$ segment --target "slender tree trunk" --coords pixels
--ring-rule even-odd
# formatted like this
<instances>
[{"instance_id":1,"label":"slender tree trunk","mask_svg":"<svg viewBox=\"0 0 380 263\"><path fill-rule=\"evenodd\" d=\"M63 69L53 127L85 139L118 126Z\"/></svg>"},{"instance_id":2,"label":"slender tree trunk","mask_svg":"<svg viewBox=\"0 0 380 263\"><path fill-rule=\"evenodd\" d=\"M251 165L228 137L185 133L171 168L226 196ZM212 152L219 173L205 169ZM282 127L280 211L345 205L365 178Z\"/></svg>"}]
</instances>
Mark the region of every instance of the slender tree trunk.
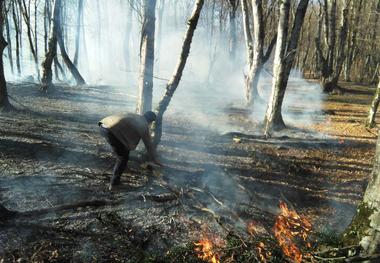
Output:
<instances>
[{"instance_id":1,"label":"slender tree trunk","mask_svg":"<svg viewBox=\"0 0 380 263\"><path fill-rule=\"evenodd\" d=\"M52 87L52 64L57 54L57 32L60 26L60 22L61 0L55 0L51 19L53 21L50 30L48 46L48 50L45 56L45 59L42 64L42 70L41 89L46 92L48 88Z\"/></svg>"},{"instance_id":2,"label":"slender tree trunk","mask_svg":"<svg viewBox=\"0 0 380 263\"><path fill-rule=\"evenodd\" d=\"M251 2L252 8L252 16L254 32L253 39L254 39L252 49L252 58L245 81L246 94L247 104L252 107L255 99L260 99L258 91L258 85L261 72L264 65L269 58L271 52L276 42L276 35L272 40L268 46L266 54L264 54L264 49L265 33L263 13L263 4L262 0L254 0Z\"/></svg>"},{"instance_id":3,"label":"slender tree trunk","mask_svg":"<svg viewBox=\"0 0 380 263\"><path fill-rule=\"evenodd\" d=\"M4 38L3 34L5 21L6 12L5 11L5 0L0 0L0 111L7 111L11 109L11 106L9 102L7 88L4 71L3 56L4 49L6 48L7 44L7 43Z\"/></svg>"},{"instance_id":4,"label":"slender tree trunk","mask_svg":"<svg viewBox=\"0 0 380 263\"><path fill-rule=\"evenodd\" d=\"M247 55L246 54L247 60L247 64L249 68L252 63L253 57L253 47L252 32L250 26L250 22L249 5L247 0L241 0L242 13L243 17L243 25L245 40Z\"/></svg>"},{"instance_id":5,"label":"slender tree trunk","mask_svg":"<svg viewBox=\"0 0 380 263\"><path fill-rule=\"evenodd\" d=\"M280 6L280 14L277 35L277 42L274 60L273 70L274 74L273 78L272 91L265 117L264 124L264 132L266 136L269 136L272 130L276 130L283 129L285 126L282 116L282 105L291 68L293 64L297 49L299 37L308 5L309 0L301 0L298 5L290 37L287 44L290 4L290 0L283 0Z\"/></svg>"},{"instance_id":6,"label":"slender tree trunk","mask_svg":"<svg viewBox=\"0 0 380 263\"><path fill-rule=\"evenodd\" d=\"M140 64L139 85L138 83L139 91L139 99L138 97L136 112L142 114L152 109L153 85L154 59L155 18L156 0L144 0L144 13L142 31L141 35L140 50Z\"/></svg>"},{"instance_id":7,"label":"slender tree trunk","mask_svg":"<svg viewBox=\"0 0 380 263\"><path fill-rule=\"evenodd\" d=\"M248 74L246 80L246 91L247 103L252 106L254 98L258 97L258 93L257 86L261 69L263 65L263 61L264 39L265 37L263 19L263 13L262 0L253 0L251 4L252 4L252 16L254 32L253 39L254 39L253 46L253 55L252 62L249 68Z\"/></svg>"},{"instance_id":8,"label":"slender tree trunk","mask_svg":"<svg viewBox=\"0 0 380 263\"><path fill-rule=\"evenodd\" d=\"M13 75L14 73L14 67L13 60L12 49L12 45L10 31L8 15L6 15L5 18L6 18L5 23L7 36L8 48L8 59L11 67L11 71Z\"/></svg>"},{"instance_id":9,"label":"slender tree trunk","mask_svg":"<svg viewBox=\"0 0 380 263\"><path fill-rule=\"evenodd\" d=\"M310 30L307 29L307 43L305 52L301 62L300 69L302 69L304 76L307 69L310 73L311 70L309 66L308 64L307 66L307 60L309 55L311 43L311 37ZM307 28L310 28L311 26L311 19L312 15L310 14L309 16Z\"/></svg>"},{"instance_id":10,"label":"slender tree trunk","mask_svg":"<svg viewBox=\"0 0 380 263\"><path fill-rule=\"evenodd\" d=\"M343 236L343 243L349 245L355 245L359 244L362 248L361 254L364 256L376 254L380 253L380 176L380 135L377 140L375 162L371 174L371 178L369 182L362 201L358 206L357 211L350 225L346 230Z\"/></svg>"},{"instance_id":11,"label":"slender tree trunk","mask_svg":"<svg viewBox=\"0 0 380 263\"><path fill-rule=\"evenodd\" d=\"M363 0L357 0L352 2L352 14L351 14L353 18L352 28L348 45L347 51L346 62L344 68L344 77L345 81L350 81L351 79L350 77L352 64L354 61L354 54L356 53L357 47L357 38L360 20L362 7L363 3Z\"/></svg>"},{"instance_id":12,"label":"slender tree trunk","mask_svg":"<svg viewBox=\"0 0 380 263\"><path fill-rule=\"evenodd\" d=\"M16 9L15 5L16 5L14 1L12 1L12 13L15 30L16 51L16 61L17 73L19 77L21 74L20 53L20 43L19 41L20 29L17 16Z\"/></svg>"},{"instance_id":13,"label":"slender tree trunk","mask_svg":"<svg viewBox=\"0 0 380 263\"><path fill-rule=\"evenodd\" d=\"M281 111L282 103L286 88L285 67L286 46L288 34L289 13L290 9L290 0L285 0L281 2L280 8L280 12L278 28L277 35L277 43L274 58L273 75L272 94L269 101L267 110L264 122L265 128L265 135L269 135L270 131L273 129L281 129L285 127Z\"/></svg>"},{"instance_id":14,"label":"slender tree trunk","mask_svg":"<svg viewBox=\"0 0 380 263\"><path fill-rule=\"evenodd\" d=\"M236 57L237 45L237 32L236 17L236 13L238 8L239 2L238 0L228 0L229 4L229 51L229 55L232 62L234 61Z\"/></svg>"},{"instance_id":15,"label":"slender tree trunk","mask_svg":"<svg viewBox=\"0 0 380 263\"><path fill-rule=\"evenodd\" d=\"M371 128L373 128L375 125L375 119L378 107L380 100L380 73L379 75L379 81L374 97L372 101L367 119L367 121L366 125Z\"/></svg>"},{"instance_id":16,"label":"slender tree trunk","mask_svg":"<svg viewBox=\"0 0 380 263\"><path fill-rule=\"evenodd\" d=\"M58 80L65 80L67 79L65 71L62 66L58 59L58 58L57 54L54 58L54 69L55 75ZM61 74L61 79L59 75L59 74Z\"/></svg>"},{"instance_id":17,"label":"slender tree trunk","mask_svg":"<svg viewBox=\"0 0 380 263\"><path fill-rule=\"evenodd\" d=\"M81 27L83 26L81 22L82 22L84 0L79 0L78 3L78 7L76 31L75 53L73 62L76 67L78 66L79 52L80 48L81 32L82 32Z\"/></svg>"},{"instance_id":18,"label":"slender tree trunk","mask_svg":"<svg viewBox=\"0 0 380 263\"><path fill-rule=\"evenodd\" d=\"M34 3L34 43L36 56L35 60L37 73L38 77L39 80L40 78L39 69L39 65L38 50L39 52L38 45L38 29L37 31L38 23L37 24L38 19L37 6L38 2L35 0Z\"/></svg>"},{"instance_id":19,"label":"slender tree trunk","mask_svg":"<svg viewBox=\"0 0 380 263\"><path fill-rule=\"evenodd\" d=\"M339 78L342 68L343 63L345 59L346 55L345 48L346 50L346 45L348 26L348 14L350 2L350 0L343 0L343 4L341 16L341 24L339 34L339 44L336 57L336 63L335 68L332 79L328 85L332 87L336 87L338 82Z\"/></svg>"},{"instance_id":20,"label":"slender tree trunk","mask_svg":"<svg viewBox=\"0 0 380 263\"><path fill-rule=\"evenodd\" d=\"M165 0L160 0L158 11L158 15L157 19L158 19L157 25L157 29L156 46L155 51L157 59L156 60L157 62L155 66L156 67L156 71L159 72L160 61L161 55L160 57L161 52L162 34L162 27L164 15Z\"/></svg>"},{"instance_id":21,"label":"slender tree trunk","mask_svg":"<svg viewBox=\"0 0 380 263\"><path fill-rule=\"evenodd\" d=\"M32 28L30 16L30 5L29 8L27 6L25 0L18 0L19 6L20 6L20 10L24 19L25 23L27 27L27 33L30 49L31 52L34 59L37 74L38 78L40 77L38 65L39 64L38 60L38 56L36 51L36 47L34 46L34 42L32 34Z\"/></svg>"},{"instance_id":22,"label":"slender tree trunk","mask_svg":"<svg viewBox=\"0 0 380 263\"><path fill-rule=\"evenodd\" d=\"M335 57L336 28L336 0L324 0L324 4L322 6L322 11L319 17L319 21L320 25L324 20L324 33L325 45L327 49L326 55L323 54L323 50L320 37L321 35L320 31L321 29L319 24L319 32L315 40L318 59L321 65L321 84L324 92L331 92L335 87L331 86L331 81L333 77Z\"/></svg>"},{"instance_id":23,"label":"slender tree trunk","mask_svg":"<svg viewBox=\"0 0 380 263\"><path fill-rule=\"evenodd\" d=\"M86 83L84 79L75 65L73 64L66 51L65 45L62 33L61 28L59 28L57 34L58 46L59 44L61 54L64 62L75 80L77 85L85 85Z\"/></svg>"},{"instance_id":24,"label":"slender tree trunk","mask_svg":"<svg viewBox=\"0 0 380 263\"><path fill-rule=\"evenodd\" d=\"M49 1L45 1L44 10L44 49L45 55L48 51L48 40L50 28L50 22L49 22L51 17L50 10L50 6Z\"/></svg>"},{"instance_id":25,"label":"slender tree trunk","mask_svg":"<svg viewBox=\"0 0 380 263\"><path fill-rule=\"evenodd\" d=\"M324 10L323 6L320 6L319 10L318 19L317 33L315 38L316 56L315 54L316 60L316 68L315 66L316 71L320 72L319 77L321 78L326 75L328 70L327 67L327 62L325 57L324 56L322 48L322 34L323 18Z\"/></svg>"},{"instance_id":26,"label":"slender tree trunk","mask_svg":"<svg viewBox=\"0 0 380 263\"><path fill-rule=\"evenodd\" d=\"M156 110L157 114L157 118L153 126L153 141L156 146L158 145L161 139L162 133L162 126L163 116L166 110L169 105L173 95L177 88L179 84L190 51L192 39L198 23L199 17L205 0L196 0L196 2L190 18L188 22L188 27L185 35L179 60L173 74L166 87L166 91L163 97L162 97Z\"/></svg>"}]
</instances>

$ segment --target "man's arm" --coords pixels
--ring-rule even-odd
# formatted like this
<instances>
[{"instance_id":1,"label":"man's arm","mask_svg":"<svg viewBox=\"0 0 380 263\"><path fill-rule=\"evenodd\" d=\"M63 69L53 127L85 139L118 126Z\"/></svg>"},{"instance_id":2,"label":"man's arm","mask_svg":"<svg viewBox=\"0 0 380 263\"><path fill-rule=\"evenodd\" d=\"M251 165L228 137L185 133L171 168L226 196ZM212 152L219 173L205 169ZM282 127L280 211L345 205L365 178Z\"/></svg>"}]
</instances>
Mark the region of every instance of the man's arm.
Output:
<instances>
[{"instance_id":1,"label":"man's arm","mask_svg":"<svg viewBox=\"0 0 380 263\"><path fill-rule=\"evenodd\" d=\"M150 134L149 133L149 129L147 129L142 135L141 137L143 141L145 146L148 153L149 159L155 163L161 165L161 164L157 158L157 156L155 148L153 145Z\"/></svg>"}]
</instances>

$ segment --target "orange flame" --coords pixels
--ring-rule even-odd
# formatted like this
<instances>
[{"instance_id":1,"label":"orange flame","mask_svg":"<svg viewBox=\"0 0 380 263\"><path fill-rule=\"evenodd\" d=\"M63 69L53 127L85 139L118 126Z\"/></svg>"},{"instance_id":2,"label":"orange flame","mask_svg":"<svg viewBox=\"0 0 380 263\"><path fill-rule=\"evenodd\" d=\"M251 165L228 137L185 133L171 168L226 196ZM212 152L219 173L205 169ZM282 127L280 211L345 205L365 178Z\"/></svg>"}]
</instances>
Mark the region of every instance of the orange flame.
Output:
<instances>
[{"instance_id":1,"label":"orange flame","mask_svg":"<svg viewBox=\"0 0 380 263\"><path fill-rule=\"evenodd\" d=\"M300 239L305 243L311 230L311 225L309 221L305 218L300 216L296 211L289 209L285 202L281 201L279 206L281 210L280 214L278 215L273 229L275 235L284 254L288 257L294 261L298 263L302 262L303 255L300 249L296 245L295 241ZM309 242L306 246L310 247Z\"/></svg>"},{"instance_id":2,"label":"orange flame","mask_svg":"<svg viewBox=\"0 0 380 263\"><path fill-rule=\"evenodd\" d=\"M252 221L248 222L246 225L246 229L249 234L253 236L257 234L257 227L256 222Z\"/></svg>"},{"instance_id":3,"label":"orange flame","mask_svg":"<svg viewBox=\"0 0 380 263\"><path fill-rule=\"evenodd\" d=\"M218 254L214 253L214 247L213 243L209 240L207 239L203 239L205 240L200 240L199 242L195 242L194 245L196 246L195 250L198 254L198 258L203 259L201 260L207 261L211 263L220 263L219 256Z\"/></svg>"},{"instance_id":4,"label":"orange flame","mask_svg":"<svg viewBox=\"0 0 380 263\"><path fill-rule=\"evenodd\" d=\"M258 255L258 260L259 258L260 262L265 263L270 259L271 255L272 255L270 251L267 250L265 244L263 242L259 242L256 248Z\"/></svg>"}]
</instances>

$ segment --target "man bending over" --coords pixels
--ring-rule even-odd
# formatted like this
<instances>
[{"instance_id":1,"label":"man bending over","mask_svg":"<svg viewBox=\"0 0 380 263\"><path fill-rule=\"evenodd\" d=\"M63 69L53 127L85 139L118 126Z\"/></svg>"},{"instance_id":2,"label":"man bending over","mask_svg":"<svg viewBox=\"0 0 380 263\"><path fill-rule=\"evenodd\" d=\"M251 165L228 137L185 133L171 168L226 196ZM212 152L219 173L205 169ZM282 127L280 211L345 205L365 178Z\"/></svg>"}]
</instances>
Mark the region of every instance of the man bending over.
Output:
<instances>
[{"instance_id":1,"label":"man bending over","mask_svg":"<svg viewBox=\"0 0 380 263\"><path fill-rule=\"evenodd\" d=\"M116 156L116 161L113 172L113 175L110 182L110 191L116 185L120 184L121 176L127 166L127 164L129 157L129 152L135 149L141 139L143 140L150 160L161 167L162 165L158 160L156 155L155 148L152 143L149 131L149 127L153 121L155 121L156 117L155 112L149 111L142 116L137 114L131 113L124 115L115 115L109 116L103 119L98 123L100 127L100 133L107 141L111 146Z\"/></svg>"}]
</instances>

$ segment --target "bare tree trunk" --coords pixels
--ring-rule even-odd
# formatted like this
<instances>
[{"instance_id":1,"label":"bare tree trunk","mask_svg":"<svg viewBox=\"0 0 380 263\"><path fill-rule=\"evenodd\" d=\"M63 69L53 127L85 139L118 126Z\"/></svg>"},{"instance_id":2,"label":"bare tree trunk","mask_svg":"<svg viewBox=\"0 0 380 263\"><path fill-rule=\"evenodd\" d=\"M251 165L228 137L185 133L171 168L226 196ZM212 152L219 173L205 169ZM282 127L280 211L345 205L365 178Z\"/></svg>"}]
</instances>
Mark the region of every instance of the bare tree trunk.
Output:
<instances>
[{"instance_id":1,"label":"bare tree trunk","mask_svg":"<svg viewBox=\"0 0 380 263\"><path fill-rule=\"evenodd\" d=\"M274 58L273 75L272 94L269 101L267 110L264 122L265 132L264 130L265 135L269 135L270 131L273 129L281 129L285 127L281 111L282 103L286 88L287 80L284 75L285 75L285 66L286 46L288 34L289 13L290 9L290 0L285 0L281 2L280 8L280 12L278 28L277 35L277 43Z\"/></svg>"},{"instance_id":2,"label":"bare tree trunk","mask_svg":"<svg viewBox=\"0 0 380 263\"><path fill-rule=\"evenodd\" d=\"M353 1L352 4L352 13L353 21L351 33L350 38L348 45L347 51L346 62L344 68L344 78L346 81L350 81L351 79L350 77L352 64L354 61L354 56L357 51L357 38L362 7L363 0L359 0L357 1Z\"/></svg>"},{"instance_id":3,"label":"bare tree trunk","mask_svg":"<svg viewBox=\"0 0 380 263\"><path fill-rule=\"evenodd\" d=\"M86 83L75 65L73 64L66 51L65 45L62 33L61 28L59 28L57 34L58 46L59 44L61 54L64 61L71 74L72 74L75 80L77 85L85 85Z\"/></svg>"},{"instance_id":4,"label":"bare tree trunk","mask_svg":"<svg viewBox=\"0 0 380 263\"><path fill-rule=\"evenodd\" d=\"M63 68L61 64L58 59L58 58L57 54L54 58L54 67L55 75L58 80L63 80L67 79L66 76L65 70ZM61 74L62 77L60 78L59 74Z\"/></svg>"},{"instance_id":5,"label":"bare tree trunk","mask_svg":"<svg viewBox=\"0 0 380 263\"><path fill-rule=\"evenodd\" d=\"M154 49L155 27L155 14L156 0L144 0L144 13L142 31L141 35L140 50L140 67L139 82L138 86L139 90L139 99L138 97L136 112L141 114L152 109L153 85L154 59Z\"/></svg>"},{"instance_id":6,"label":"bare tree trunk","mask_svg":"<svg viewBox=\"0 0 380 263\"><path fill-rule=\"evenodd\" d=\"M338 82L339 78L342 68L342 66L346 56L345 50L348 30L348 14L349 10L350 0L343 0L343 4L341 16L341 24L339 34L339 44L336 57L336 63L335 68L332 79L328 85L332 87L336 87Z\"/></svg>"},{"instance_id":7,"label":"bare tree trunk","mask_svg":"<svg viewBox=\"0 0 380 263\"><path fill-rule=\"evenodd\" d=\"M251 62L249 65L248 73L246 77L245 82L247 104L252 107L255 99L260 99L258 91L258 87L259 79L262 69L265 63L269 58L271 52L276 42L276 35L272 40L268 46L266 54L264 56L264 52L265 30L264 25L262 0L254 0L251 2L252 8L252 16L254 32L253 38L254 40L252 44L252 57Z\"/></svg>"},{"instance_id":8,"label":"bare tree trunk","mask_svg":"<svg viewBox=\"0 0 380 263\"><path fill-rule=\"evenodd\" d=\"M19 75L20 77L21 73L20 54L20 43L19 41L20 29L17 16L16 9L15 5L16 5L14 1L12 1L12 13L15 30L16 49L16 64L18 77Z\"/></svg>"},{"instance_id":9,"label":"bare tree trunk","mask_svg":"<svg viewBox=\"0 0 380 263\"><path fill-rule=\"evenodd\" d=\"M82 32L81 27L83 26L82 22L83 18L82 19L83 13L84 0L79 0L78 3L78 8L77 19L76 24L77 22L76 32L75 53L73 62L76 67L78 66L79 52L80 48L81 32Z\"/></svg>"},{"instance_id":10,"label":"bare tree trunk","mask_svg":"<svg viewBox=\"0 0 380 263\"><path fill-rule=\"evenodd\" d=\"M253 43L251 30L250 25L249 5L247 0L241 0L242 13L243 17L243 25L245 40L247 55L246 54L247 60L247 64L249 68L252 63L253 57Z\"/></svg>"},{"instance_id":11,"label":"bare tree trunk","mask_svg":"<svg viewBox=\"0 0 380 263\"><path fill-rule=\"evenodd\" d=\"M371 178L369 182L362 201L358 206L357 211L350 225L346 230L343 236L343 241L345 245L355 245L359 244L362 248L361 254L365 256L380 253L380 175L380 135L377 140L375 162L372 171Z\"/></svg>"},{"instance_id":12,"label":"bare tree trunk","mask_svg":"<svg viewBox=\"0 0 380 263\"><path fill-rule=\"evenodd\" d=\"M237 36L236 13L238 8L239 2L238 0L228 0L229 4L229 51L229 55L231 60L234 61L236 57L237 43Z\"/></svg>"},{"instance_id":13,"label":"bare tree trunk","mask_svg":"<svg viewBox=\"0 0 380 263\"><path fill-rule=\"evenodd\" d=\"M30 49L35 62L36 70L38 78L40 77L38 65L39 64L38 60L38 56L36 51L36 47L35 47L33 42L34 42L32 34L32 28L30 16L30 8L27 7L25 0L18 0L18 1L22 15L24 19L25 23L27 27L27 33ZM34 33L37 34L37 32Z\"/></svg>"},{"instance_id":14,"label":"bare tree trunk","mask_svg":"<svg viewBox=\"0 0 380 263\"><path fill-rule=\"evenodd\" d=\"M157 20L158 18L157 29L156 46L155 50L156 56L158 59L156 59L157 62L155 66L157 72L159 71L160 61L161 55L160 57L161 52L162 34L162 27L164 15L165 0L160 0L158 11L158 15Z\"/></svg>"},{"instance_id":15,"label":"bare tree trunk","mask_svg":"<svg viewBox=\"0 0 380 263\"><path fill-rule=\"evenodd\" d=\"M57 37L58 39L57 33L60 26L60 22L61 0L55 0L53 6L53 11L51 16L52 24L50 28L49 40L48 45L48 50L45 56L45 58L42 64L42 70L41 89L46 92L48 88L52 87L52 64L57 54ZM57 71L56 74L57 76Z\"/></svg>"},{"instance_id":16,"label":"bare tree trunk","mask_svg":"<svg viewBox=\"0 0 380 263\"><path fill-rule=\"evenodd\" d=\"M198 23L199 17L205 0L196 0L196 2L190 18L189 18L187 31L186 31L179 60L173 74L166 87L166 91L163 97L162 97L156 110L157 114L157 118L153 126L153 141L156 146L158 145L161 139L162 133L162 126L163 116L166 110L169 105L173 95L177 88L179 84L190 51L192 39Z\"/></svg>"},{"instance_id":17,"label":"bare tree trunk","mask_svg":"<svg viewBox=\"0 0 380 263\"><path fill-rule=\"evenodd\" d=\"M39 81L40 77L39 67L38 48L38 37L37 24L38 19L37 6L38 2L36 1L34 1L34 44L35 48L36 58L35 60L38 79Z\"/></svg>"},{"instance_id":18,"label":"bare tree trunk","mask_svg":"<svg viewBox=\"0 0 380 263\"><path fill-rule=\"evenodd\" d=\"M5 40L3 35L6 12L5 9L5 0L0 0L0 111L7 111L11 109L11 105L8 98L7 86L5 78L3 60L3 52L7 45L7 43Z\"/></svg>"},{"instance_id":19,"label":"bare tree trunk","mask_svg":"<svg viewBox=\"0 0 380 263\"><path fill-rule=\"evenodd\" d=\"M45 55L48 51L48 40L50 28L50 22L49 22L51 17L50 10L50 6L49 1L45 1L44 10L44 49Z\"/></svg>"},{"instance_id":20,"label":"bare tree trunk","mask_svg":"<svg viewBox=\"0 0 380 263\"><path fill-rule=\"evenodd\" d=\"M284 128L285 126L282 116L282 105L291 68L293 64L297 49L298 41L308 4L309 0L301 0L298 5L290 37L288 44L287 42L290 4L290 0L283 0L280 6L280 14L277 35L277 42L274 60L273 71L273 78L272 91L265 117L264 124L264 132L266 136L269 136L272 130L278 130Z\"/></svg>"},{"instance_id":21,"label":"bare tree trunk","mask_svg":"<svg viewBox=\"0 0 380 263\"><path fill-rule=\"evenodd\" d=\"M375 120L376 114L380 100L380 79L379 77L379 82L373 99L371 105L367 119L367 121L366 125L371 128L375 126ZM380 73L379 76L380 78Z\"/></svg>"},{"instance_id":22,"label":"bare tree trunk","mask_svg":"<svg viewBox=\"0 0 380 263\"><path fill-rule=\"evenodd\" d=\"M6 15L5 18L6 19L5 22L7 36L8 48L8 59L11 67L11 71L13 75L14 73L14 68L12 52L12 45L10 31L8 15Z\"/></svg>"},{"instance_id":23,"label":"bare tree trunk","mask_svg":"<svg viewBox=\"0 0 380 263\"><path fill-rule=\"evenodd\" d=\"M324 3L322 7L323 12L321 13L319 18L321 24L321 21L324 21L324 34L325 44L327 48L327 53L324 57L320 36L320 34L317 35L316 40L316 48L318 53L319 61L321 64L321 82L324 92L330 92L335 88L330 85L333 75L335 54L336 30L336 0L324 0Z\"/></svg>"}]
</instances>

